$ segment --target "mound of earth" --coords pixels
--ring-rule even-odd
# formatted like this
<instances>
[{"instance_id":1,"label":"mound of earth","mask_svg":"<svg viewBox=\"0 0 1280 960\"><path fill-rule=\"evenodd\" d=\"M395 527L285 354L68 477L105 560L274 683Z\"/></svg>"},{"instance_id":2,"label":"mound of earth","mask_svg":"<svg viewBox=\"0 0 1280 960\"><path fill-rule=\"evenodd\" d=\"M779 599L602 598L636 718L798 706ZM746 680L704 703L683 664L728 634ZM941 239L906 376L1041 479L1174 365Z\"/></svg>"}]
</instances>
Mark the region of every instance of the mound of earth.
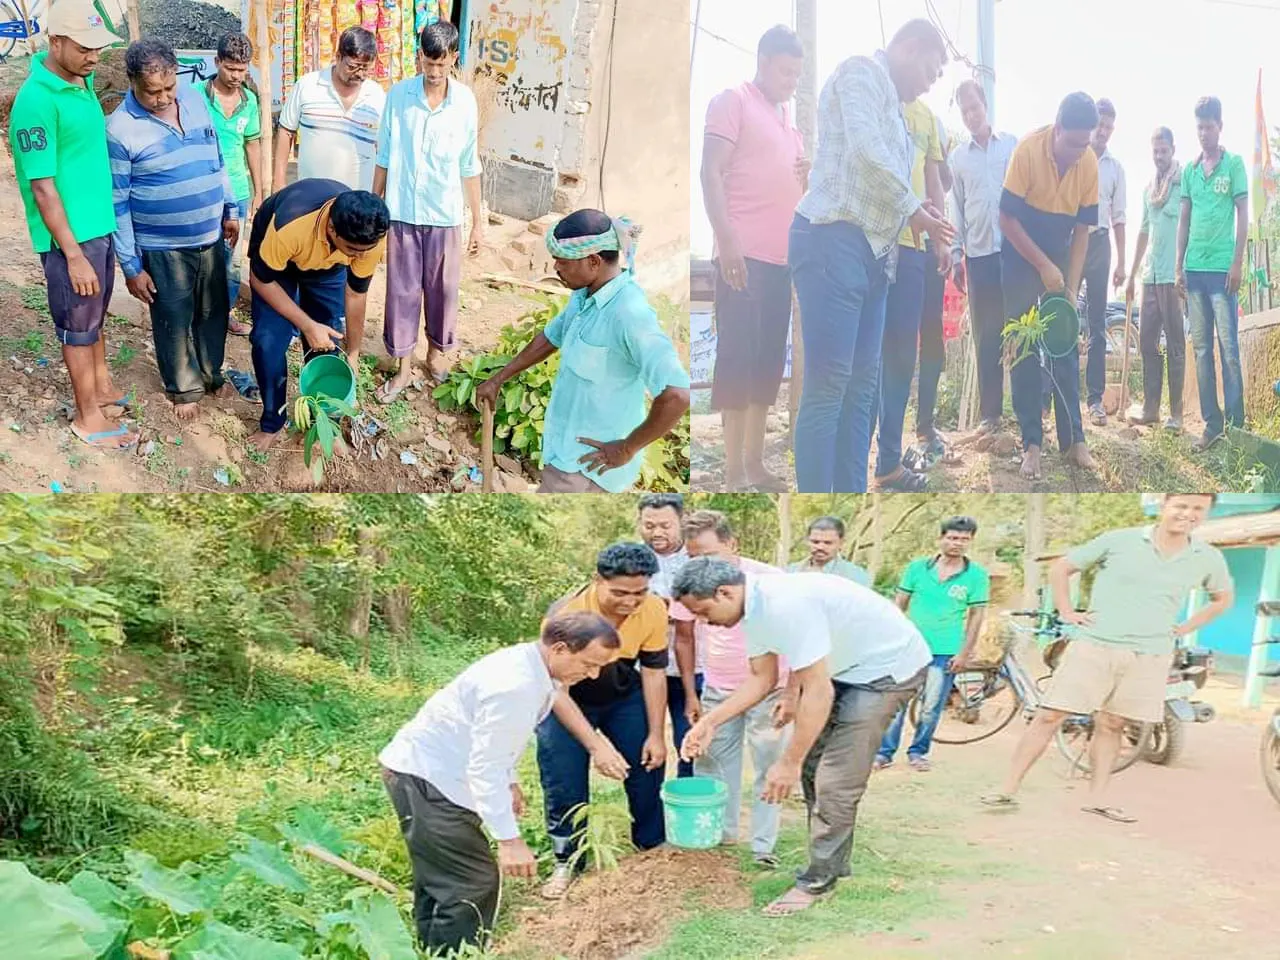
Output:
<instances>
[{"instance_id":1,"label":"mound of earth","mask_svg":"<svg viewBox=\"0 0 1280 960\"><path fill-rule=\"evenodd\" d=\"M176 49L197 50L215 50L219 41L227 33L242 33L240 17L216 3L205 3L194 0L141 0L139 8L140 23L144 37L166 41Z\"/></svg>"},{"instance_id":2,"label":"mound of earth","mask_svg":"<svg viewBox=\"0 0 1280 960\"><path fill-rule=\"evenodd\" d=\"M747 908L751 903L751 894L733 856L717 851L699 852L662 848L625 858L617 870L589 874L573 886L565 899L556 905L527 907L515 928L499 945L499 953L555 955L577 960L612 960L629 955L643 945L659 942L674 923L694 910Z\"/></svg>"}]
</instances>

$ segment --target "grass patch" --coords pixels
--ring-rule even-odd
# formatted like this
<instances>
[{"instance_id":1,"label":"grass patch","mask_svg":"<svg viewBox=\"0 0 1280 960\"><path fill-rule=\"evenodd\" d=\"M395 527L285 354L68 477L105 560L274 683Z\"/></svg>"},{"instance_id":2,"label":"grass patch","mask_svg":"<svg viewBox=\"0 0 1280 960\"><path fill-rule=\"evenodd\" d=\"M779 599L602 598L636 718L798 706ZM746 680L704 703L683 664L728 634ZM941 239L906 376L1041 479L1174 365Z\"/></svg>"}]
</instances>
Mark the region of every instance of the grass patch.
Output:
<instances>
[{"instance_id":1,"label":"grass patch","mask_svg":"<svg viewBox=\"0 0 1280 960\"><path fill-rule=\"evenodd\" d=\"M134 347L127 343L121 343L118 347L114 356L111 358L110 363L113 368L119 370L128 366L137 355L137 351Z\"/></svg>"},{"instance_id":2,"label":"grass patch","mask_svg":"<svg viewBox=\"0 0 1280 960\"><path fill-rule=\"evenodd\" d=\"M36 285L22 287L20 294L20 301L23 307L45 317L51 316L48 304L47 291L45 287Z\"/></svg>"}]
</instances>

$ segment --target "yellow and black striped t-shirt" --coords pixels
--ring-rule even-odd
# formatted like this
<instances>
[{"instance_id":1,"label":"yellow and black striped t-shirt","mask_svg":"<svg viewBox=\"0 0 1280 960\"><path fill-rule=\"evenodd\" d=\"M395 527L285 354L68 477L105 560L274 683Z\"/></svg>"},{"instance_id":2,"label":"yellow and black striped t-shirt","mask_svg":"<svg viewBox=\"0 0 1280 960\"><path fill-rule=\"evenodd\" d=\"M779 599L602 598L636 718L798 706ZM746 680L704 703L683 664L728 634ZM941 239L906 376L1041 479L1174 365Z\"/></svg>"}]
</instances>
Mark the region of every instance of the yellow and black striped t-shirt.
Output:
<instances>
[{"instance_id":1,"label":"yellow and black striped t-shirt","mask_svg":"<svg viewBox=\"0 0 1280 960\"><path fill-rule=\"evenodd\" d=\"M1000 204L1000 211L1017 219L1037 246L1063 269L1074 227L1078 225L1095 226L1098 221L1099 187L1098 160L1092 149L1088 149L1065 174L1060 174L1053 152L1054 126L1049 126L1033 132L1018 144L1009 162ZM1011 243L1004 243L1004 249L1013 252Z\"/></svg>"}]
</instances>

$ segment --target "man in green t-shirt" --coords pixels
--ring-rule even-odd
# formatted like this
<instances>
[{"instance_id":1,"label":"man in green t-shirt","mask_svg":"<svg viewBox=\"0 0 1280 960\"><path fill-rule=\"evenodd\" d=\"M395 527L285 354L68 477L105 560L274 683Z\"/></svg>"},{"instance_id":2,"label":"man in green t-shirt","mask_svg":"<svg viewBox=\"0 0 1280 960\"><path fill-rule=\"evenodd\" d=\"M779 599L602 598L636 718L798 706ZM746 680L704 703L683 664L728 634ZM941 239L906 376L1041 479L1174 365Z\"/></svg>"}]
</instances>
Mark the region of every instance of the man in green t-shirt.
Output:
<instances>
[{"instance_id":1,"label":"man in green t-shirt","mask_svg":"<svg viewBox=\"0 0 1280 960\"><path fill-rule=\"evenodd\" d=\"M252 217L264 198L260 143L261 135L259 102L255 92L249 85L249 66L252 56L252 46L245 34L226 34L219 42L215 58L216 76L198 86L207 103L237 204L240 222L246 226L241 233L247 237ZM228 302L234 310L239 299L241 284L240 259L237 252L239 247L224 243L227 265ZM241 320L231 319L228 332L237 335L248 335L250 327Z\"/></svg>"},{"instance_id":2,"label":"man in green t-shirt","mask_svg":"<svg viewBox=\"0 0 1280 960\"><path fill-rule=\"evenodd\" d=\"M112 421L106 412L123 413L129 401L114 386L107 364L103 325L114 284L115 268L112 235L116 227L104 116L93 89L93 72L102 49L118 41L89 0L60 0L50 8L47 26L49 50L33 56L30 73L17 94L9 119L9 140L30 237L42 264L47 283L48 305L72 385L76 411L70 430L88 445L112 449L133 446L138 438L127 421Z\"/></svg>"},{"instance_id":3,"label":"man in green t-shirt","mask_svg":"<svg viewBox=\"0 0 1280 960\"><path fill-rule=\"evenodd\" d=\"M989 572L966 556L978 528L974 518L958 515L942 522L938 553L911 561L902 575L895 601L921 632L933 656L927 672L918 726L907 754L911 769L924 773L931 768L927 754L953 685L955 673L962 671L978 639L990 596ZM898 749L907 709L905 704L897 713L883 737L873 769L878 770L891 765Z\"/></svg>"},{"instance_id":4,"label":"man in green t-shirt","mask_svg":"<svg viewBox=\"0 0 1280 960\"><path fill-rule=\"evenodd\" d=\"M813 520L808 529L807 539L810 554L808 559L790 564L787 568L788 572L815 572L840 576L867 587L872 587L871 578L867 570L842 557L845 535L845 526L842 520L833 516L823 516Z\"/></svg>"},{"instance_id":5,"label":"man in green t-shirt","mask_svg":"<svg viewBox=\"0 0 1280 960\"><path fill-rule=\"evenodd\" d=\"M1103 802L1126 721L1155 723L1163 721L1165 690L1174 649L1179 639L1198 630L1232 606L1234 587L1224 556L1217 548L1190 535L1214 505L1216 494L1165 494L1156 525L1109 531L1072 550L1053 564L1049 576L1054 602L1069 640L1038 708L1014 752L1010 771L999 793L982 797L984 805L1010 807L1021 782L1069 715L1093 715L1094 724L1090 747L1090 780L1088 798L1083 811L1128 824L1136 820L1117 808ZM1070 580L1075 574L1096 570L1087 611L1077 611L1071 597ZM1199 589L1207 592L1209 603L1178 623L1190 596Z\"/></svg>"},{"instance_id":6,"label":"man in green t-shirt","mask_svg":"<svg viewBox=\"0 0 1280 960\"><path fill-rule=\"evenodd\" d=\"M1197 133L1203 152L1184 169L1176 260L1176 287L1187 299L1200 405L1206 431L1193 448L1203 452L1224 435L1226 425L1243 427L1245 419L1243 381L1238 339L1238 292L1241 285L1248 230L1248 180L1242 158L1223 149L1219 141L1222 128L1221 102L1215 97L1204 97L1196 104ZM1218 403L1214 351L1215 338L1220 347L1225 415Z\"/></svg>"}]
</instances>

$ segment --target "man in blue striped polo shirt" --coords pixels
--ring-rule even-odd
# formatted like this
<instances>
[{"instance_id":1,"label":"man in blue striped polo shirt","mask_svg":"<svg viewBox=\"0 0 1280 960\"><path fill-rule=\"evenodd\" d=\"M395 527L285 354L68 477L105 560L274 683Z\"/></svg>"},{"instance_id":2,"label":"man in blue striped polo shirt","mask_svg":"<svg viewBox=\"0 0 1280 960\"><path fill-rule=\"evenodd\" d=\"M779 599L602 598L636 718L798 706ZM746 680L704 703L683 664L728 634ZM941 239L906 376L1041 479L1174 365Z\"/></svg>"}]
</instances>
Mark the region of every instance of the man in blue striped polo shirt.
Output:
<instances>
[{"instance_id":1,"label":"man in blue striped polo shirt","mask_svg":"<svg viewBox=\"0 0 1280 960\"><path fill-rule=\"evenodd\" d=\"M167 394L180 421L195 417L197 403L207 392L225 397L231 389L222 374L229 309L222 241L235 245L239 235L238 208L206 102L194 88L178 85L176 56L169 45L157 40L132 42L125 55L130 91L106 122L117 227L113 241L131 295L149 305L157 362Z\"/></svg>"}]
</instances>

